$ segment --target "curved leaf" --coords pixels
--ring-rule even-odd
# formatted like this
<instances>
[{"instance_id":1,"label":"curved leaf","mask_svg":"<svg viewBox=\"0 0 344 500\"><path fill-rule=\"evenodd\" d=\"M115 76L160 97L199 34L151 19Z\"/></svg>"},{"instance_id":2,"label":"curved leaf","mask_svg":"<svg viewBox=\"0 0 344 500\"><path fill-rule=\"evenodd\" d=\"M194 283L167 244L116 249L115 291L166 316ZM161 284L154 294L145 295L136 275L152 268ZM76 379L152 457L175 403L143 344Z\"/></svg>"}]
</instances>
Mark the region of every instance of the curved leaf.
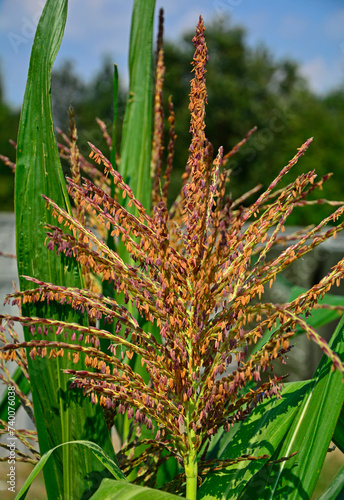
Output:
<instances>
[{"instance_id":1,"label":"curved leaf","mask_svg":"<svg viewBox=\"0 0 344 500\"><path fill-rule=\"evenodd\" d=\"M129 58L129 74L130 78L129 97L125 112L123 127L119 171L125 180L130 186L136 198L140 200L144 207L149 210L151 201L151 190L150 167L152 131L153 83L153 65L152 61L153 53L152 43L155 0L135 0L132 19Z\"/></svg>"},{"instance_id":2,"label":"curved leaf","mask_svg":"<svg viewBox=\"0 0 344 500\"><path fill-rule=\"evenodd\" d=\"M325 492L320 495L317 500L342 500L343 496L344 488L344 466L341 467L341 468L329 485Z\"/></svg>"},{"instance_id":3,"label":"curved leaf","mask_svg":"<svg viewBox=\"0 0 344 500\"><path fill-rule=\"evenodd\" d=\"M310 384L289 430L279 448L271 459L277 460L283 456L288 456L295 452L298 452L291 459L262 469L250 482L245 491L245 495L239 498L249 498L253 494L260 494L259 498L272 500L288 498L288 500L298 500L302 498L310 498L316 483L339 417L344 397L344 385L341 373L332 371L332 361L324 354L318 368ZM344 345L343 332L344 318L342 318L332 338L330 346L344 360Z\"/></svg>"},{"instance_id":4,"label":"curved leaf","mask_svg":"<svg viewBox=\"0 0 344 500\"><path fill-rule=\"evenodd\" d=\"M67 0L48 0L39 21L32 49L28 76L19 127L15 182L15 202L17 261L21 291L33 286L21 276L28 275L44 281L66 286L82 287L80 268L73 259L63 260L45 247L45 223L56 223L50 212L46 210L41 194L49 196L60 206L70 211L69 202L54 134L51 104L51 73L53 64L62 40L67 14ZM71 365L66 355L62 358L52 359L38 357L34 361L28 355L28 363L35 417L41 454L63 442L79 439L95 440L110 453L113 449L102 411L76 391L69 391L69 378L61 370ZM87 479L92 471L100 471L98 463L94 463L89 451L77 455L74 450L63 448L62 454L58 451L45 469L44 474L48 497L53 499L62 498L74 498L93 486L94 479ZM55 304L36 304L23 304L22 310L23 316L56 317L67 321L86 322L86 317ZM46 340L55 339L55 332L47 332ZM32 335L24 328L25 340L32 340ZM75 368L82 369L84 365L81 357ZM77 481L72 469L80 471Z\"/></svg>"},{"instance_id":5,"label":"curved leaf","mask_svg":"<svg viewBox=\"0 0 344 500\"><path fill-rule=\"evenodd\" d=\"M126 478L115 462L104 452L100 446L92 442L80 440L78 441L73 441L61 444L50 450L43 455L33 469L19 492L15 498L15 500L19 500L25 497L28 490L33 481L43 468L50 457L58 448L66 446L69 447L72 445L86 446L97 458L106 469L118 480L126 481ZM78 470L73 472L77 474Z\"/></svg>"}]
</instances>

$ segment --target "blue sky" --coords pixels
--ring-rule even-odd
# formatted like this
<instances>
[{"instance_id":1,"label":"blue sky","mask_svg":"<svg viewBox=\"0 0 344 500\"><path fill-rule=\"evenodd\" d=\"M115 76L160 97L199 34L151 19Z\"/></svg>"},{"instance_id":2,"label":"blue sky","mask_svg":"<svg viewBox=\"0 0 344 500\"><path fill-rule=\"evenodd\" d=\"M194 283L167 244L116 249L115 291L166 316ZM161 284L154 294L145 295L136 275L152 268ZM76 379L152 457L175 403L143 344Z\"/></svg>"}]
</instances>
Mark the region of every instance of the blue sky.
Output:
<instances>
[{"instance_id":1,"label":"blue sky","mask_svg":"<svg viewBox=\"0 0 344 500\"><path fill-rule=\"evenodd\" d=\"M344 2L340 0L191 0L157 0L157 9L162 6L165 10L165 38L176 40L186 30L194 29L201 12L207 25L214 18L230 17L232 23L244 26L247 31L247 43L251 46L264 44L276 58L289 57L299 63L303 75L307 77L313 90L321 94L344 83ZM127 80L127 52L129 37L131 12L133 1L117 0L70 0L68 17L64 38L56 62L56 67L65 59L72 60L78 73L87 81L99 67L103 54L108 54L118 65L123 80ZM5 97L12 106L19 106L23 97L34 31L44 4L44 0L0 0L0 61L3 79Z\"/></svg>"}]
</instances>

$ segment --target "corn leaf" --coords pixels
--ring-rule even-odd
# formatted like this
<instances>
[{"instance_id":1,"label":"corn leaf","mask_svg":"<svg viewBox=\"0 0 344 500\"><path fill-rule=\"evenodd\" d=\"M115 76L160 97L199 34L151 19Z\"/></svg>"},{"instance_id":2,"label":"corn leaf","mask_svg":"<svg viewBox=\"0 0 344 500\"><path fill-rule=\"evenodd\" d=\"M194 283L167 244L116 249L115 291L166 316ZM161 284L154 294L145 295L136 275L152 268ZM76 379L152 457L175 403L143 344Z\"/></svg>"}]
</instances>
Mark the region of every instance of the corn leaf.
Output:
<instances>
[{"instance_id":1,"label":"corn leaf","mask_svg":"<svg viewBox=\"0 0 344 500\"><path fill-rule=\"evenodd\" d=\"M344 495L344 467L343 465L329 485L325 492L323 492L317 500L342 500Z\"/></svg>"},{"instance_id":2,"label":"corn leaf","mask_svg":"<svg viewBox=\"0 0 344 500\"><path fill-rule=\"evenodd\" d=\"M119 164L118 169L124 180L131 188L135 196L149 212L151 203L151 184L150 171L152 128L153 98L153 28L155 5L155 0L135 0L133 8L129 52L129 96L126 106L123 125ZM123 441L127 439L129 428L129 421L126 415L117 414L115 422L116 428ZM116 251L125 262L133 263L128 255L124 244L120 240L116 247ZM115 69L114 88L114 98L116 104L117 98L118 77ZM105 294L116 296L110 287L104 289ZM123 299L119 294L116 298L119 303L123 303ZM128 304L129 309L136 316L136 311ZM126 208L135 213L136 207ZM114 165L114 154L112 154L112 162ZM126 205L126 200L122 200L122 204ZM136 363L134 358L131 364ZM115 119L117 109L115 106Z\"/></svg>"},{"instance_id":3,"label":"corn leaf","mask_svg":"<svg viewBox=\"0 0 344 500\"><path fill-rule=\"evenodd\" d=\"M130 186L135 196L146 209L150 209L151 197L151 190L150 167L152 131L153 80L152 61L153 52L152 43L155 0L136 0L134 4L131 29L129 57L129 97L125 112L123 127L119 170L124 179Z\"/></svg>"},{"instance_id":4,"label":"corn leaf","mask_svg":"<svg viewBox=\"0 0 344 500\"><path fill-rule=\"evenodd\" d=\"M272 459L277 460L284 456L289 456L293 453L298 452L291 459L262 469L253 479L245 490L246 495L259 494L261 499L280 499L296 500L300 498L310 498L315 486L341 411L344 397L344 385L340 371L333 372L331 368L332 361L324 354L318 368L310 384L289 430ZM344 318L342 318L332 338L330 347L344 360L344 347L343 332ZM262 491L258 490L257 484L264 484Z\"/></svg>"},{"instance_id":5,"label":"corn leaf","mask_svg":"<svg viewBox=\"0 0 344 500\"><path fill-rule=\"evenodd\" d=\"M21 489L14 500L19 500L25 498L27 492L32 483L39 473L44 467L49 459L57 449L62 448L60 447L75 448L86 447L106 469L110 472L112 476L119 480L126 481L126 479L116 463L96 444L92 442L79 440L60 444L47 452L42 456L29 475ZM77 450L80 454L80 449Z\"/></svg>"},{"instance_id":6,"label":"corn leaf","mask_svg":"<svg viewBox=\"0 0 344 500\"><path fill-rule=\"evenodd\" d=\"M124 481L116 481L109 479L104 479L100 487L90 500L165 500L180 499L181 497L173 494L158 490L135 485Z\"/></svg>"},{"instance_id":7,"label":"corn leaf","mask_svg":"<svg viewBox=\"0 0 344 500\"><path fill-rule=\"evenodd\" d=\"M45 248L45 224L54 222L50 213L45 210L42 193L55 200L60 206L70 210L68 198L54 135L51 106L51 70L62 39L67 13L67 0L48 0L46 4L37 28L31 55L28 78L19 126L15 183L15 204L17 260L21 291L32 286L21 275L29 275L44 281L67 286L82 287L80 268L72 259L64 260ZM60 371L70 364L65 353L63 358L51 359L38 357L34 360L28 357L30 378L35 417L41 454L63 442L79 439L95 440L109 453L114 453L101 409L94 406L78 392L69 391L68 377ZM44 473L48 497L55 499L80 497L84 491L91 489L97 479L89 475L93 471L102 473L104 469L95 462L90 451L80 454L76 448L63 448L63 453L60 448L45 468ZM66 321L85 322L85 317L63 307L51 305L23 304L22 313L27 316L58 317ZM24 332L25 340L32 340L32 336L25 327ZM48 332L46 339L55 338L55 333ZM82 369L84 365L80 358L77 368Z\"/></svg>"},{"instance_id":8,"label":"corn leaf","mask_svg":"<svg viewBox=\"0 0 344 500\"><path fill-rule=\"evenodd\" d=\"M26 395L28 395L30 391L30 384L19 366L11 377L12 381L17 384L20 390ZM8 416L8 394L7 389L4 393L0 402L0 419L7 422ZM21 400L15 397L15 405L12 407L16 412L21 405Z\"/></svg>"},{"instance_id":9,"label":"corn leaf","mask_svg":"<svg viewBox=\"0 0 344 500\"><path fill-rule=\"evenodd\" d=\"M338 448L344 453L344 406L342 406L342 409L338 419L334 434L332 438L333 441Z\"/></svg>"}]
</instances>

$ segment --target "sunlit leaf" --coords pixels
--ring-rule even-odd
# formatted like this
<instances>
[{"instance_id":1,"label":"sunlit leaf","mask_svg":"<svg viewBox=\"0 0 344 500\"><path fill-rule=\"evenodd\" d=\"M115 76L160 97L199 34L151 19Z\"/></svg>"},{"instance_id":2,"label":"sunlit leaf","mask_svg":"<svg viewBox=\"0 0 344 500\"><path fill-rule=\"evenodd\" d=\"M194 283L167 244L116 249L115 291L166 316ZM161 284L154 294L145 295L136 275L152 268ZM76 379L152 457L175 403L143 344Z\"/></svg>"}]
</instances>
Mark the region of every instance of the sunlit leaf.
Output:
<instances>
[{"instance_id":1,"label":"sunlit leaf","mask_svg":"<svg viewBox=\"0 0 344 500\"><path fill-rule=\"evenodd\" d=\"M125 481L125 477L115 462L96 444L92 442L79 440L71 442L63 443L50 450L43 455L33 469L19 492L18 493L15 500L19 500L25 497L28 490L34 480L46 464L48 460L54 453L58 449L62 447L76 449L79 454L85 452L85 449L81 452L80 448L86 447L106 469L110 472L112 476L119 480Z\"/></svg>"},{"instance_id":2,"label":"sunlit leaf","mask_svg":"<svg viewBox=\"0 0 344 500\"><path fill-rule=\"evenodd\" d=\"M293 453L298 453L289 460L263 468L253 479L245 490L246 496L255 492L260 494L259 498L272 500L286 498L290 500L297 500L301 498L310 498L316 483L340 414L344 397L344 385L342 381L342 375L338 372L333 372L331 368L331 361L324 354L319 366L304 395L300 406L289 430L272 459L277 460L284 456L289 456ZM330 347L338 353L343 361L344 358L344 347L343 332L344 318L342 318L331 340ZM259 491L258 487L259 484L263 485Z\"/></svg>"},{"instance_id":3,"label":"sunlit leaf","mask_svg":"<svg viewBox=\"0 0 344 500\"><path fill-rule=\"evenodd\" d=\"M325 492L323 492L317 500L340 500L343 498L344 486L344 466L341 467L341 468L329 485Z\"/></svg>"},{"instance_id":4,"label":"sunlit leaf","mask_svg":"<svg viewBox=\"0 0 344 500\"><path fill-rule=\"evenodd\" d=\"M139 486L123 481L116 481L108 479L104 479L100 487L90 500L166 500L179 499L182 497L161 491L149 488Z\"/></svg>"},{"instance_id":5,"label":"sunlit leaf","mask_svg":"<svg viewBox=\"0 0 344 500\"><path fill-rule=\"evenodd\" d=\"M226 459L235 459L248 454L258 456L266 455L271 456L284 438L294 418L298 407L310 383L310 381L288 383L282 392L283 399L268 400L261 404L253 411L234 436L222 455L217 458ZM214 473L209 473L199 490L199 498L203 500L237 500L247 483L264 465L269 460L266 458L261 460L242 461Z\"/></svg>"},{"instance_id":6,"label":"sunlit leaf","mask_svg":"<svg viewBox=\"0 0 344 500\"><path fill-rule=\"evenodd\" d=\"M344 453L344 406L343 406L337 422L334 434L332 439L336 446Z\"/></svg>"},{"instance_id":7,"label":"sunlit leaf","mask_svg":"<svg viewBox=\"0 0 344 500\"><path fill-rule=\"evenodd\" d=\"M119 170L124 179L130 186L134 194L141 202L145 208L149 209L151 198L150 162L151 152L151 141L153 93L153 68L152 64L153 50L152 42L155 0L135 0L134 5L131 28L129 58L129 76L130 80L129 93L129 98L126 108L123 127Z\"/></svg>"},{"instance_id":8,"label":"sunlit leaf","mask_svg":"<svg viewBox=\"0 0 344 500\"><path fill-rule=\"evenodd\" d=\"M17 260L21 291L32 287L21 275L30 275L45 281L71 286L82 286L80 270L75 261L63 259L45 248L45 224L53 222L52 216L46 209L41 194L47 195L69 211L70 207L54 135L51 105L51 70L63 36L67 13L67 0L48 0L39 22L32 50L28 77L18 133L17 162L15 180L15 205ZM66 356L55 360L38 357L33 361L28 357L29 371L34 409L40 449L44 453L62 442L79 438L95 440L111 453L112 447L102 411L80 394L69 390L68 377L60 371L70 365ZM81 454L70 448L64 448L62 453L56 453L45 469L45 481L49 498L71 498L92 486L92 478L85 479L88 472L104 470L94 460L88 450ZM77 322L86 321L81 315L54 305L23 304L22 314L73 320ZM24 332L26 341L33 338L25 327ZM55 333L48 333L47 338L55 338ZM84 366L80 359L78 367Z\"/></svg>"}]
</instances>

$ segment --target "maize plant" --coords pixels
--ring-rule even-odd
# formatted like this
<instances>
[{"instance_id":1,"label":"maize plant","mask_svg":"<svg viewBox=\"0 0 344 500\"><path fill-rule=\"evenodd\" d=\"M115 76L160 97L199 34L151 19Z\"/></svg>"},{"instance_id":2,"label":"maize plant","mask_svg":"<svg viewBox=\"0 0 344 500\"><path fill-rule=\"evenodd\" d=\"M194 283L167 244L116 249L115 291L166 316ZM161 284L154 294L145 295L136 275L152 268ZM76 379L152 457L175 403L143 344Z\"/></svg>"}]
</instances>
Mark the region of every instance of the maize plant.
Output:
<instances>
[{"instance_id":1,"label":"maize plant","mask_svg":"<svg viewBox=\"0 0 344 500\"><path fill-rule=\"evenodd\" d=\"M113 137L99 121L112 152L110 160L92 143L89 161L78 153L75 121L71 114L71 138L65 135L60 154L70 158L72 175L66 181L74 209L70 211L46 192L42 194L49 217L45 224L47 250L58 258L79 265L85 286L74 286L25 275L27 286L7 296L24 312L20 315L0 315L3 331L19 321L27 330L25 341L8 343L0 349L3 360L15 359L26 348L31 365L45 358L51 363L64 359L63 370L72 391L102 410L109 430L117 422L122 422L121 448L117 456L119 469L98 450L103 464L115 475L115 480L105 479L92 498L113 498L121 491L127 494L150 495L154 498L220 499L255 498L310 498L331 438L343 449L341 405L344 397L342 321L339 325L329 345L306 319L316 309L344 309L323 304L324 295L343 278L344 258L318 283L286 304L267 301L265 291L273 285L276 276L301 257L344 228L344 222L337 222L344 212L344 203L320 201L334 206L333 214L309 229L285 236L285 225L294 208L312 203L307 197L330 177L317 180L315 171L304 173L282 188L282 182L313 141L308 138L266 189L256 186L237 199L230 198L228 160L243 146L255 129L229 152L215 151L206 136L206 78L208 55L203 18L199 18L195 35L189 107L191 143L181 191L170 208L167 203L175 140L173 103L169 99L169 141L165 158L162 92L164 75L162 19L160 15L154 98L153 128L149 161L145 161L146 191L141 177L135 178L135 154L148 130L130 136L133 158L127 145L116 160ZM291 383L275 373L276 363L287 363L293 337L303 331L325 353L314 377L308 381ZM39 305L38 311L54 304L72 311L73 317L25 314ZM268 252L278 244L285 248L273 259ZM150 193L150 202L142 203L138 194L142 190ZM169 463L170 478L161 480L161 471ZM330 492L343 480L340 474ZM145 151L141 150L140 162L147 159ZM130 130L130 108L125 126ZM131 97L135 105L135 91Z\"/></svg>"}]
</instances>

